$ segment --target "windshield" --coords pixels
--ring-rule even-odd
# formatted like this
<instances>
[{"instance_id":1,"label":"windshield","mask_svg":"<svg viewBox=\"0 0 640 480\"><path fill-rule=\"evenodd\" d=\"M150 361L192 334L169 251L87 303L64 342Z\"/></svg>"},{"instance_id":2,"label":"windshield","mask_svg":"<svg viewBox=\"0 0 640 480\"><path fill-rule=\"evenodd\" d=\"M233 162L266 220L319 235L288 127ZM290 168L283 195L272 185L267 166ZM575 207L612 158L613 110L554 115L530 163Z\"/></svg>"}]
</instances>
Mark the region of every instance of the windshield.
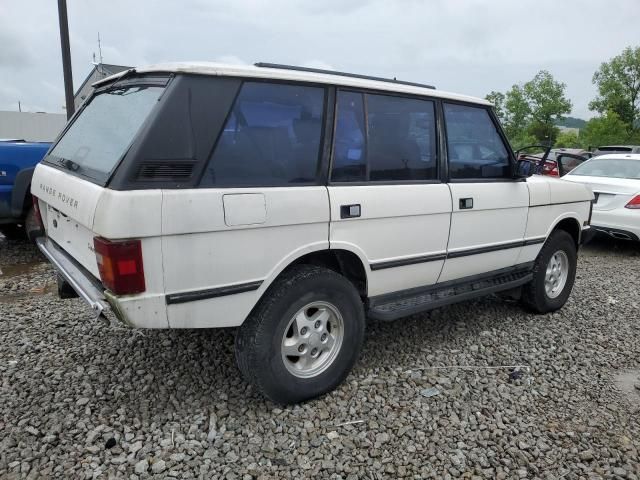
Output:
<instances>
[{"instance_id":1,"label":"windshield","mask_svg":"<svg viewBox=\"0 0 640 480\"><path fill-rule=\"evenodd\" d=\"M161 95L164 87L139 85L111 89L95 96L83 110L50 153L48 161L59 164L81 175L102 183L106 182L112 172L131 144L134 137Z\"/></svg>"},{"instance_id":2,"label":"windshield","mask_svg":"<svg viewBox=\"0 0 640 480\"><path fill-rule=\"evenodd\" d=\"M617 178L640 179L640 161L627 159L600 159L594 158L582 164L571 171L571 175L590 176Z\"/></svg>"}]
</instances>

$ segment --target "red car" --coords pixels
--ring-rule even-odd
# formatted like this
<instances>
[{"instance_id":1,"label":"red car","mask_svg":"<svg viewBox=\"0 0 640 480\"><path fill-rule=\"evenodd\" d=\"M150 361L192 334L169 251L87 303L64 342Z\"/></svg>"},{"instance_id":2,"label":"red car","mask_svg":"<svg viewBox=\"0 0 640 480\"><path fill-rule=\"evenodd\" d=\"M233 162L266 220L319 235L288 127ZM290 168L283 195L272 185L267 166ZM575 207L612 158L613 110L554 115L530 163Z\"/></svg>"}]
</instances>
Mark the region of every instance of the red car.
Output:
<instances>
[{"instance_id":1,"label":"red car","mask_svg":"<svg viewBox=\"0 0 640 480\"><path fill-rule=\"evenodd\" d=\"M592 153L583 149L574 149L562 148L552 149L543 146L535 145L522 148L518 152L518 160L526 159L538 163L538 174L559 177L563 176L591 157ZM534 148L544 148L544 151L530 154L526 153L520 153L524 150L529 150Z\"/></svg>"}]
</instances>

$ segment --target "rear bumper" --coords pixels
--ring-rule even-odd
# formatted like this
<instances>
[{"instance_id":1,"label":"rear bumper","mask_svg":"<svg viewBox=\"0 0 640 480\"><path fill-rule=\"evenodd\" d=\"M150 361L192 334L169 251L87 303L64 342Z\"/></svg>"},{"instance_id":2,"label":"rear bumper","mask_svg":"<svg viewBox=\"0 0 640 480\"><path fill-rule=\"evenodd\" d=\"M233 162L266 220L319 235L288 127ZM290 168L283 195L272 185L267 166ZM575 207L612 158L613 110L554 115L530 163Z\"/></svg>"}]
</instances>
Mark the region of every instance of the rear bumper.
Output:
<instances>
[{"instance_id":1,"label":"rear bumper","mask_svg":"<svg viewBox=\"0 0 640 480\"><path fill-rule=\"evenodd\" d=\"M80 266L65 252L54 242L47 237L41 237L36 240L37 246L52 264L58 272L90 306L97 316L101 315L105 311L110 309L109 304L106 299L103 286Z\"/></svg>"},{"instance_id":2,"label":"rear bumper","mask_svg":"<svg viewBox=\"0 0 640 480\"><path fill-rule=\"evenodd\" d=\"M592 217L592 228L596 230L600 233L604 233L614 238L639 241L640 237L640 212L630 209L621 208L609 211L594 210Z\"/></svg>"}]
</instances>

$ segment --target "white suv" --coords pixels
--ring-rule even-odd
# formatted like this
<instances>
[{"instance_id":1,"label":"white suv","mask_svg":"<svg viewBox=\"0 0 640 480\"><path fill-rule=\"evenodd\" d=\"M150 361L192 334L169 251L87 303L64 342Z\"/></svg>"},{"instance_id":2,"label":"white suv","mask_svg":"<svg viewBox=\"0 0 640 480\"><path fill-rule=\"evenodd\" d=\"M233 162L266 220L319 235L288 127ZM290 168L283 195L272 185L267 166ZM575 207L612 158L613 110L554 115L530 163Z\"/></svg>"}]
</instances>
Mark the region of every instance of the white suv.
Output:
<instances>
[{"instance_id":1,"label":"white suv","mask_svg":"<svg viewBox=\"0 0 640 480\"><path fill-rule=\"evenodd\" d=\"M31 186L46 234L38 245L59 272L61 295L78 292L98 314L109 307L122 322L140 328L190 328L237 327L236 354L241 373L268 398L280 403L297 402L323 394L341 383L356 361L363 341L366 317L390 321L436 307L500 291L520 291L523 304L540 313L558 309L566 302L574 282L577 249L588 228L592 195L583 185L523 174L527 163L517 164L488 101L439 91L429 86L370 77L267 64L245 67L190 63L160 65L130 70L103 80L68 125L35 172Z\"/></svg>"}]
</instances>

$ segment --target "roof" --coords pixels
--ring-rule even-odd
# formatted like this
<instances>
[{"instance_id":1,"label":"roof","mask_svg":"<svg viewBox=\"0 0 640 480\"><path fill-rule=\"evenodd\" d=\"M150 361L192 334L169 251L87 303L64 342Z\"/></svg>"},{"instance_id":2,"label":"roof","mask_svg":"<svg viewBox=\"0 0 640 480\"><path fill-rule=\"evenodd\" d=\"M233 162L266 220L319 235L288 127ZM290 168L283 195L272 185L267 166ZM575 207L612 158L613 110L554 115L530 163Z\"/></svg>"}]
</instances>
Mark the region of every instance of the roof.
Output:
<instances>
[{"instance_id":1,"label":"roof","mask_svg":"<svg viewBox=\"0 0 640 480\"><path fill-rule=\"evenodd\" d=\"M599 155L592 158L595 159L599 159L597 160L604 159L602 160L611 159L616 159L618 160L623 159L627 159L640 161L640 153L629 154L621 153L611 153L613 154Z\"/></svg>"},{"instance_id":2,"label":"roof","mask_svg":"<svg viewBox=\"0 0 640 480\"><path fill-rule=\"evenodd\" d=\"M129 70L132 67L126 66L110 64L101 63L99 64L95 64L85 79L80 85L76 91L74 97L78 95L89 81L90 81L92 77L94 72L99 69L99 73L103 78L107 78L115 74Z\"/></svg>"},{"instance_id":3,"label":"roof","mask_svg":"<svg viewBox=\"0 0 640 480\"><path fill-rule=\"evenodd\" d=\"M286 80L344 86L435 97L454 100L458 100L485 105L493 105L485 99L452 93L430 88L394 82L346 76L330 73L324 73L276 68L219 64L210 62L183 62L181 63L166 63L133 68L136 73L184 73L215 76L222 76L269 79ZM118 78L125 73L121 72L94 83L93 85L98 86Z\"/></svg>"}]
</instances>

